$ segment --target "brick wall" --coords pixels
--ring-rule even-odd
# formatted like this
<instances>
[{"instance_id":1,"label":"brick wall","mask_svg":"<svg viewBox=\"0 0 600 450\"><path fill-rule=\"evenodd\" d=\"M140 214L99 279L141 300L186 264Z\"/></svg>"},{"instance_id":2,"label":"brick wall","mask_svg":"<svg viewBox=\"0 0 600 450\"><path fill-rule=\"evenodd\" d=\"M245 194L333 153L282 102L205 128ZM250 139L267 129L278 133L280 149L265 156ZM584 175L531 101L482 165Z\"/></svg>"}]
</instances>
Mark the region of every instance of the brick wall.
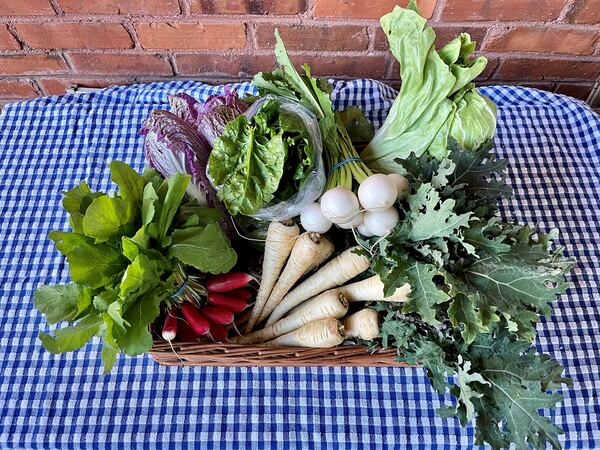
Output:
<instances>
[{"instance_id":1,"label":"brick wall","mask_svg":"<svg viewBox=\"0 0 600 450\"><path fill-rule=\"evenodd\" d=\"M308 62L319 75L341 77L370 77L398 84L398 66L387 50L387 44L376 20L399 2L404 6L407 0L44 0L0 0L0 101L63 93L70 82L93 87L117 83L126 83L177 78L190 78L218 82L249 77L258 70L273 68L273 29L278 26L296 62ZM480 50L490 61L480 83L520 83L586 98L600 72L600 0L436 0L419 0L419 6L437 32L439 45L465 30L478 41Z\"/></svg>"}]
</instances>

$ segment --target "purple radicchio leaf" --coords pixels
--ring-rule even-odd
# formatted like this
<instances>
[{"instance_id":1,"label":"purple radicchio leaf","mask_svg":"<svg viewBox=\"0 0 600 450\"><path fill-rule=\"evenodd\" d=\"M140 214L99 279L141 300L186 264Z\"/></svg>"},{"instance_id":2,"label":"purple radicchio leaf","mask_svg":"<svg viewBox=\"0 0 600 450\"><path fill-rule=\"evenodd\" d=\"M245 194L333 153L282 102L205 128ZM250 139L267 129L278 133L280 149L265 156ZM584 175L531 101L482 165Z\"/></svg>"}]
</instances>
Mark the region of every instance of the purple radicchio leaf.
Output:
<instances>
[{"instance_id":1,"label":"purple radicchio leaf","mask_svg":"<svg viewBox=\"0 0 600 450\"><path fill-rule=\"evenodd\" d=\"M145 156L151 167L155 169L165 178L177 173L189 174L192 178L186 192L191 199L196 199L199 204L221 209L225 213L220 222L221 227L231 239L236 235L235 230L230 222L229 215L225 207L217 198L216 193L206 174L206 170L211 149L209 145L201 140L193 127L171 112L155 109L145 121L140 133L145 136L144 147Z\"/></svg>"},{"instance_id":2,"label":"purple radicchio leaf","mask_svg":"<svg viewBox=\"0 0 600 450\"><path fill-rule=\"evenodd\" d=\"M192 176L187 192L190 197L197 200L202 205L215 206L216 196L206 175L206 169L210 153L210 147L201 141L192 127L175 115L167 111L161 110L154 110L143 124L141 134L145 136L144 149L145 156L151 166L157 170L164 178L168 177L178 172L188 174Z\"/></svg>"},{"instance_id":3,"label":"purple radicchio leaf","mask_svg":"<svg viewBox=\"0 0 600 450\"><path fill-rule=\"evenodd\" d=\"M215 139L222 134L225 125L247 109L248 105L240 99L236 91L226 85L223 94L216 94L209 96L204 103L200 103L192 97L185 93L169 96L169 100L171 107L173 113L191 125L195 127L201 139L205 141L212 147Z\"/></svg>"}]
</instances>

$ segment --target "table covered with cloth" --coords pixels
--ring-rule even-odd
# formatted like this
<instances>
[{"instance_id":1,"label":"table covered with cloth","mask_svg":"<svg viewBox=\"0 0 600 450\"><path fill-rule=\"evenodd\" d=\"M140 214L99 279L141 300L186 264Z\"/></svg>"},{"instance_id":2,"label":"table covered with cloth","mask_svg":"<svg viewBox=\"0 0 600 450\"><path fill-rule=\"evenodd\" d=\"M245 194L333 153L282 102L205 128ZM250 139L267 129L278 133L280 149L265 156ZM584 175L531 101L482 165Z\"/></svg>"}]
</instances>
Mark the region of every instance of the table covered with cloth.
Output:
<instances>
[{"instance_id":1,"label":"table covered with cloth","mask_svg":"<svg viewBox=\"0 0 600 450\"><path fill-rule=\"evenodd\" d=\"M116 87L96 92L50 97L6 105L0 117L0 448L179 448L181 444L203 448L467 448L473 445L473 427L462 428L457 420L438 419L435 410L451 399L438 396L431 388L423 368L285 368L160 367L148 355L135 358L120 357L110 376L103 376L97 339L77 352L55 356L45 351L37 337L39 329L50 329L33 304L33 290L41 284L66 283L69 277L67 263L47 237L49 230L67 230L69 221L61 206L61 193L85 179L93 190L111 189L107 162L118 158L140 170L144 167L143 139L138 132L144 119L153 109L168 109L167 94L185 91L200 100L223 89L196 82L170 82ZM550 418L566 432L560 438L566 448L600 448L600 119L583 103L567 97L531 89L512 87L488 87L480 89L498 105L497 154L509 159L508 178L515 195L502 206L503 217L537 225L546 232L557 226L563 232L557 243L566 247L566 255L576 258L575 270L568 276L573 287L555 304L552 316L539 324L538 349L553 356L566 367L566 375L573 379L574 387L564 391L565 398ZM337 109L357 104L377 127L381 124L398 92L371 80L335 81L333 95ZM248 83L231 85L242 94L254 92Z\"/></svg>"}]
</instances>

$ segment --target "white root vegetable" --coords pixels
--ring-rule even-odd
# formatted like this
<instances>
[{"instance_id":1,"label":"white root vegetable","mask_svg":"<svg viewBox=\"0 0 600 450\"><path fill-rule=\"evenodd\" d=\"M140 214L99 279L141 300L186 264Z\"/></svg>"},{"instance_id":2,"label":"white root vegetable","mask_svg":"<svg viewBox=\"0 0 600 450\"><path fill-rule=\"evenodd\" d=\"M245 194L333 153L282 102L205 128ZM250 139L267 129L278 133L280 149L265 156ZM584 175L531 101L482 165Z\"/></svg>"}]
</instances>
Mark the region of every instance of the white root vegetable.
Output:
<instances>
[{"instance_id":1,"label":"white root vegetable","mask_svg":"<svg viewBox=\"0 0 600 450\"><path fill-rule=\"evenodd\" d=\"M405 302L408 298L411 288L408 283L396 289L396 290L390 297L384 297L384 285L377 274L369 278L337 288L339 290L344 294L348 302L371 301L396 302Z\"/></svg>"},{"instance_id":2,"label":"white root vegetable","mask_svg":"<svg viewBox=\"0 0 600 450\"><path fill-rule=\"evenodd\" d=\"M352 217L350 221L343 223L338 224L338 227L344 229L350 229L355 228L362 224L365 212L358 212Z\"/></svg>"},{"instance_id":3,"label":"white root vegetable","mask_svg":"<svg viewBox=\"0 0 600 450\"><path fill-rule=\"evenodd\" d=\"M399 221L399 215L397 211L394 207L388 209L383 211L367 211L364 216L364 224L371 233L376 236L383 236L392 231Z\"/></svg>"},{"instance_id":4,"label":"white root vegetable","mask_svg":"<svg viewBox=\"0 0 600 450\"><path fill-rule=\"evenodd\" d=\"M409 184L407 179L403 176L399 174L395 173L390 174L386 175L393 180L396 186L397 190L397 200L401 200L406 192L409 188Z\"/></svg>"},{"instance_id":5,"label":"white root vegetable","mask_svg":"<svg viewBox=\"0 0 600 450\"><path fill-rule=\"evenodd\" d=\"M346 223L351 220L354 215L358 212L360 207L358 197L349 189L341 187L336 187L325 192L322 196L320 202L322 212L325 218L335 224Z\"/></svg>"},{"instance_id":6,"label":"white root vegetable","mask_svg":"<svg viewBox=\"0 0 600 450\"><path fill-rule=\"evenodd\" d=\"M361 247L355 246L346 250L326 264L315 273L288 293L274 309L267 322L267 326L275 323L294 307L298 305L302 302L328 289L339 286L368 269L370 262L366 256L355 253Z\"/></svg>"},{"instance_id":7,"label":"white root vegetable","mask_svg":"<svg viewBox=\"0 0 600 450\"><path fill-rule=\"evenodd\" d=\"M300 216L300 220L303 227L306 231L319 233L322 234L327 233L333 224L323 216L320 204L318 203L313 203L304 208Z\"/></svg>"},{"instance_id":8,"label":"white root vegetable","mask_svg":"<svg viewBox=\"0 0 600 450\"><path fill-rule=\"evenodd\" d=\"M316 233L309 233L302 235L296 240L287 263L271 292L257 321L259 323L268 317L294 284L305 274L329 258L332 254L334 250L333 244L323 236Z\"/></svg>"},{"instance_id":9,"label":"white root vegetable","mask_svg":"<svg viewBox=\"0 0 600 450\"><path fill-rule=\"evenodd\" d=\"M373 174L367 178L359 185L358 192L358 198L362 207L368 211L383 211L393 206L397 198L397 189L395 181L391 178L384 174Z\"/></svg>"},{"instance_id":10,"label":"white root vegetable","mask_svg":"<svg viewBox=\"0 0 600 450\"><path fill-rule=\"evenodd\" d=\"M345 337L344 328L341 322L333 318L329 318L309 323L298 329L267 342L262 345L274 347L299 347L324 348L333 347L342 343Z\"/></svg>"},{"instance_id":11,"label":"white root vegetable","mask_svg":"<svg viewBox=\"0 0 600 450\"><path fill-rule=\"evenodd\" d=\"M348 304L343 294L335 290L330 290L300 305L292 314L261 330L256 331L246 336L235 339L234 342L244 344L252 344L273 339L297 329L309 323L326 318L341 318L348 312Z\"/></svg>"},{"instance_id":12,"label":"white root vegetable","mask_svg":"<svg viewBox=\"0 0 600 450\"><path fill-rule=\"evenodd\" d=\"M299 234L299 227L294 223L271 222L268 229L262 268L262 276L259 289L253 309L244 331L247 333L251 331L255 325L290 253L295 244L295 239Z\"/></svg>"},{"instance_id":13,"label":"white root vegetable","mask_svg":"<svg viewBox=\"0 0 600 450\"><path fill-rule=\"evenodd\" d=\"M346 338L357 338L367 340L372 340L379 336L380 332L379 319L379 314L373 309L369 308L365 308L345 318L343 322L345 330Z\"/></svg>"},{"instance_id":14,"label":"white root vegetable","mask_svg":"<svg viewBox=\"0 0 600 450\"><path fill-rule=\"evenodd\" d=\"M362 236L367 237L371 237L374 235L373 234L363 222L356 228L357 230Z\"/></svg>"}]
</instances>

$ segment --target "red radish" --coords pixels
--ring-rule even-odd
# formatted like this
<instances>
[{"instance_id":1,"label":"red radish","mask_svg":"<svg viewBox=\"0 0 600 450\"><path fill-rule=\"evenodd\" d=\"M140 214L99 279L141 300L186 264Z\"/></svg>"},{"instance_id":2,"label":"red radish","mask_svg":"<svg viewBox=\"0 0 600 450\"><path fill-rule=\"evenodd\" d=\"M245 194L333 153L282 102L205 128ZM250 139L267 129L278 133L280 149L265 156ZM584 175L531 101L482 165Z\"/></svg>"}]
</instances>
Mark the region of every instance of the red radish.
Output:
<instances>
[{"instance_id":1,"label":"red radish","mask_svg":"<svg viewBox=\"0 0 600 450\"><path fill-rule=\"evenodd\" d=\"M190 303L183 303L180 308L184 319L185 319L193 330L199 335L204 335L208 333L210 327L209 323L205 317L201 315L197 308Z\"/></svg>"},{"instance_id":2,"label":"red radish","mask_svg":"<svg viewBox=\"0 0 600 450\"><path fill-rule=\"evenodd\" d=\"M205 306L200 309L201 314L205 316L211 323L223 325L227 325L231 324L234 320L234 315L232 311L228 309L222 307L212 306Z\"/></svg>"},{"instance_id":3,"label":"red radish","mask_svg":"<svg viewBox=\"0 0 600 450\"><path fill-rule=\"evenodd\" d=\"M254 278L248 274L240 272L231 272L226 274L221 274L211 278L206 283L206 289L211 292L225 292L248 286L250 282L254 280Z\"/></svg>"},{"instance_id":4,"label":"red radish","mask_svg":"<svg viewBox=\"0 0 600 450\"><path fill-rule=\"evenodd\" d=\"M226 296L233 297L242 299L248 302L252 299L253 295L251 291L249 289L241 288L240 289L236 289L231 291L225 292Z\"/></svg>"},{"instance_id":5,"label":"red radish","mask_svg":"<svg viewBox=\"0 0 600 450\"><path fill-rule=\"evenodd\" d=\"M168 310L167 313L162 330L162 337L167 341L172 341L177 335L177 325L178 319L176 315L174 310Z\"/></svg>"},{"instance_id":6,"label":"red radish","mask_svg":"<svg viewBox=\"0 0 600 450\"><path fill-rule=\"evenodd\" d=\"M179 320L178 329L177 339L181 342L193 342L197 340L200 336L183 320Z\"/></svg>"},{"instance_id":7,"label":"red radish","mask_svg":"<svg viewBox=\"0 0 600 450\"><path fill-rule=\"evenodd\" d=\"M208 303L215 306L223 307L230 310L234 313L239 313L245 310L248 306L247 300L241 298L237 298L229 295L231 293L227 293L228 295L217 293L210 292L208 295Z\"/></svg>"},{"instance_id":8,"label":"red radish","mask_svg":"<svg viewBox=\"0 0 600 450\"><path fill-rule=\"evenodd\" d=\"M228 332L227 328L223 325L215 324L211 324L210 327L210 335L213 341L216 342L223 342L227 339L228 333Z\"/></svg>"}]
</instances>

